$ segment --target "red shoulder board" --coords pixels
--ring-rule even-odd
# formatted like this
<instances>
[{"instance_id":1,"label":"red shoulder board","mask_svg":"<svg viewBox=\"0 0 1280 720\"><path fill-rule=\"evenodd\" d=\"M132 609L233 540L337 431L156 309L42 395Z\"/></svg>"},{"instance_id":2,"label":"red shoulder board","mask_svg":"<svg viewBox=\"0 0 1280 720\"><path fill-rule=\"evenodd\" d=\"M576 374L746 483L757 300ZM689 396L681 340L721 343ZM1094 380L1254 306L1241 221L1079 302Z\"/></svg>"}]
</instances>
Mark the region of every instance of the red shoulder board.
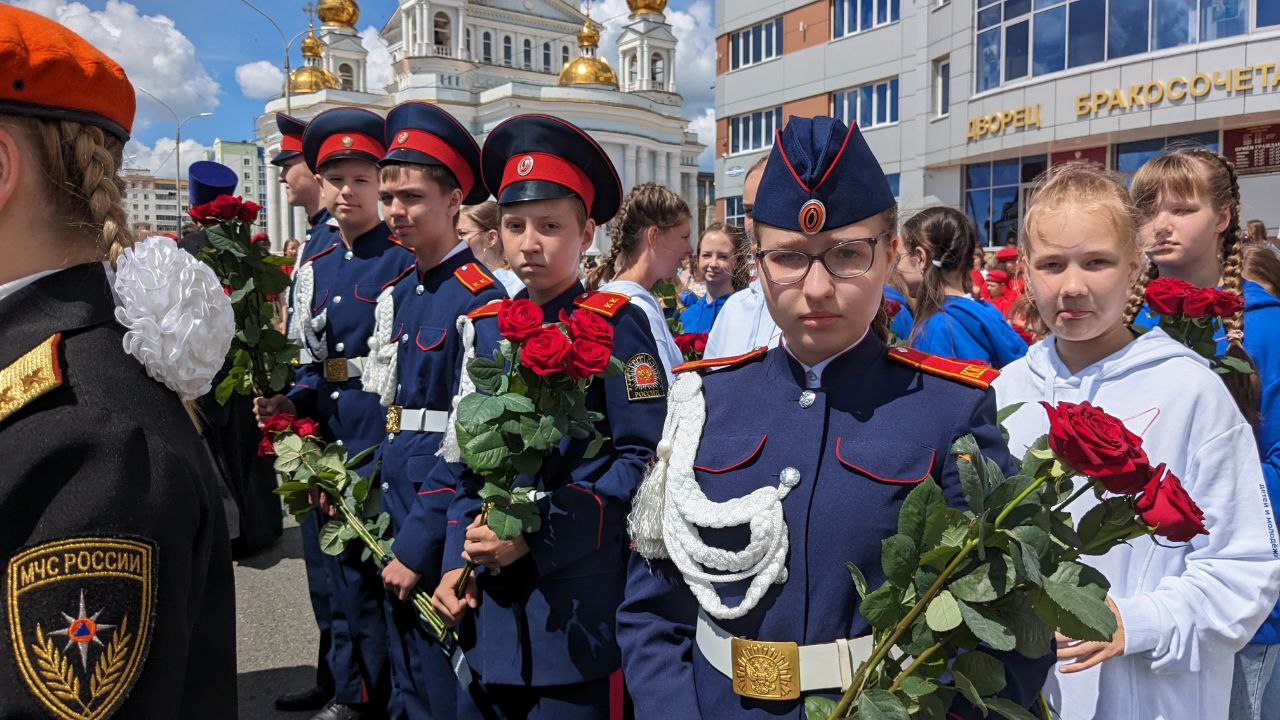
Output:
<instances>
[{"instance_id":1,"label":"red shoulder board","mask_svg":"<svg viewBox=\"0 0 1280 720\"><path fill-rule=\"evenodd\" d=\"M456 269L454 273L455 278L465 287L474 294L494 284L495 280L475 263L467 263Z\"/></svg>"},{"instance_id":2,"label":"red shoulder board","mask_svg":"<svg viewBox=\"0 0 1280 720\"><path fill-rule=\"evenodd\" d=\"M980 363L960 361L924 353L908 347L895 347L887 351L890 359L933 375L944 377L987 390L1000 374L998 370Z\"/></svg>"},{"instance_id":3,"label":"red shoulder board","mask_svg":"<svg viewBox=\"0 0 1280 720\"><path fill-rule=\"evenodd\" d=\"M624 294L602 291L582 293L574 302L574 305L597 313L606 317L612 318L630 301L630 297Z\"/></svg>"},{"instance_id":4,"label":"red shoulder board","mask_svg":"<svg viewBox=\"0 0 1280 720\"><path fill-rule=\"evenodd\" d=\"M500 299L492 301L473 310L467 313L467 317L474 320L477 319L497 316L504 301Z\"/></svg>"},{"instance_id":5,"label":"red shoulder board","mask_svg":"<svg viewBox=\"0 0 1280 720\"><path fill-rule=\"evenodd\" d=\"M747 353L735 356L722 358L712 358L686 362L679 365L672 369L673 373L737 366L763 357L768 352L768 347L760 347Z\"/></svg>"}]
</instances>

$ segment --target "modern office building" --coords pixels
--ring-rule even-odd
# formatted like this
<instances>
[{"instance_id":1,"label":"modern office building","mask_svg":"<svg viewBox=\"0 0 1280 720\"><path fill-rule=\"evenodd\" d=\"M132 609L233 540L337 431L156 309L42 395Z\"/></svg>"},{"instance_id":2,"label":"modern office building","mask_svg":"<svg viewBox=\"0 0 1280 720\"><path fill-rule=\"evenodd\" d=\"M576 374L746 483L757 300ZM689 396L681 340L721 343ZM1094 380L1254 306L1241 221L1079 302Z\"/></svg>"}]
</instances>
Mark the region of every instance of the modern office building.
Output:
<instances>
[{"instance_id":1,"label":"modern office building","mask_svg":"<svg viewBox=\"0 0 1280 720\"><path fill-rule=\"evenodd\" d=\"M716 181L720 216L740 221L742 174L772 146L773 133L792 115L833 114L858 125L888 174L905 212L939 202L965 208L988 246L1016 237L1031 182L1052 164L1080 158L1101 163L1127 177L1153 155L1174 144L1199 144L1221 152L1234 161L1240 176L1244 218L1262 218L1273 232L1280 223L1280 32L1280 0L817 0L717 0Z\"/></svg>"},{"instance_id":2,"label":"modern office building","mask_svg":"<svg viewBox=\"0 0 1280 720\"><path fill-rule=\"evenodd\" d=\"M146 170L125 168L121 173L125 188L124 205L132 230L146 234L175 233L180 232L179 213L179 190L185 197L188 182L183 178L180 185L172 178L158 178Z\"/></svg>"},{"instance_id":3,"label":"modern office building","mask_svg":"<svg viewBox=\"0 0 1280 720\"><path fill-rule=\"evenodd\" d=\"M206 151L204 159L218 162L234 170L240 178L234 194L256 203L265 208L267 204L267 165L262 147L255 142L215 139L212 148ZM261 212L252 232L267 232L267 212Z\"/></svg>"}]
</instances>

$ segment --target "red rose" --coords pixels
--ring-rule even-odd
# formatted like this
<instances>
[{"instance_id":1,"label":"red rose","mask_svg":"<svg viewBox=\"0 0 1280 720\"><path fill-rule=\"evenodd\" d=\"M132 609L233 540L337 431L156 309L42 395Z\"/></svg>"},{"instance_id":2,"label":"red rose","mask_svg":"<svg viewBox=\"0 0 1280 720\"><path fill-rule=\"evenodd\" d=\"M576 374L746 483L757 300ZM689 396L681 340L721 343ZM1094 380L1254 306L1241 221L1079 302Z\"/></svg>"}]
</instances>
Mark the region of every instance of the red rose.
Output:
<instances>
[{"instance_id":1,"label":"red rose","mask_svg":"<svg viewBox=\"0 0 1280 720\"><path fill-rule=\"evenodd\" d=\"M902 307L901 303L895 300L887 299L884 302L884 308L887 316L893 318L901 311Z\"/></svg>"},{"instance_id":2,"label":"red rose","mask_svg":"<svg viewBox=\"0 0 1280 720\"><path fill-rule=\"evenodd\" d=\"M290 427L294 433L302 437L313 437L319 435L319 424L316 420L309 418L299 418L294 421Z\"/></svg>"},{"instance_id":3,"label":"red rose","mask_svg":"<svg viewBox=\"0 0 1280 720\"><path fill-rule=\"evenodd\" d=\"M223 283L222 288L227 296L230 297L233 291L232 287Z\"/></svg>"},{"instance_id":4,"label":"red rose","mask_svg":"<svg viewBox=\"0 0 1280 720\"><path fill-rule=\"evenodd\" d=\"M708 341L709 333L696 333L694 336L694 343L693 348L695 352L700 353L704 352Z\"/></svg>"},{"instance_id":5,"label":"red rose","mask_svg":"<svg viewBox=\"0 0 1280 720\"><path fill-rule=\"evenodd\" d=\"M188 210L188 214L197 222L202 224L206 224L214 220L214 213L210 204L206 203L192 207Z\"/></svg>"},{"instance_id":6,"label":"red rose","mask_svg":"<svg viewBox=\"0 0 1280 720\"><path fill-rule=\"evenodd\" d=\"M264 436L260 441L257 450L258 457L271 457L275 455L274 451L273 442L270 437Z\"/></svg>"},{"instance_id":7,"label":"red rose","mask_svg":"<svg viewBox=\"0 0 1280 720\"><path fill-rule=\"evenodd\" d=\"M558 326L548 325L541 328L524 342L520 354L520 362L536 374L546 376L566 369L572 345L569 340Z\"/></svg>"},{"instance_id":8,"label":"red rose","mask_svg":"<svg viewBox=\"0 0 1280 720\"><path fill-rule=\"evenodd\" d=\"M602 345L608 348L612 349L614 345L613 338L613 329L609 322L594 312L581 309L577 309L570 315L566 315L564 311L560 311L560 321L565 324L573 341L585 340Z\"/></svg>"},{"instance_id":9,"label":"red rose","mask_svg":"<svg viewBox=\"0 0 1280 720\"><path fill-rule=\"evenodd\" d=\"M1140 438L1128 430L1121 421L1087 402L1079 404L1061 402L1054 408L1045 402L1041 402L1049 415L1049 447L1065 462L1081 474L1098 479L1107 490L1114 494L1132 494L1141 490L1149 478L1150 466Z\"/></svg>"},{"instance_id":10,"label":"red rose","mask_svg":"<svg viewBox=\"0 0 1280 720\"><path fill-rule=\"evenodd\" d=\"M541 330L543 326L543 314L541 308L528 299L511 300L505 298L499 311L497 321L499 331L503 337L514 343L521 343L526 341Z\"/></svg>"},{"instance_id":11,"label":"red rose","mask_svg":"<svg viewBox=\"0 0 1280 720\"><path fill-rule=\"evenodd\" d=\"M228 195L220 195L209 203L212 213L215 217L226 220L234 220L238 218L241 206L241 202L239 198Z\"/></svg>"},{"instance_id":12,"label":"red rose","mask_svg":"<svg viewBox=\"0 0 1280 720\"><path fill-rule=\"evenodd\" d=\"M686 355L694 351L696 340L694 333L684 333L674 338L676 344L681 353Z\"/></svg>"},{"instance_id":13,"label":"red rose","mask_svg":"<svg viewBox=\"0 0 1280 720\"><path fill-rule=\"evenodd\" d=\"M1211 313L1217 291L1212 288L1198 288L1188 293L1183 300L1182 313L1186 318L1199 318Z\"/></svg>"},{"instance_id":14,"label":"red rose","mask_svg":"<svg viewBox=\"0 0 1280 720\"><path fill-rule=\"evenodd\" d=\"M1244 310L1244 299L1239 295L1232 293L1215 290L1212 306L1212 313L1217 316L1223 318L1231 317Z\"/></svg>"},{"instance_id":15,"label":"red rose","mask_svg":"<svg viewBox=\"0 0 1280 720\"><path fill-rule=\"evenodd\" d=\"M1149 481L1135 503L1135 509L1143 522L1154 527L1154 533L1176 542L1185 542L1200 534L1209 534L1203 523L1204 514L1189 496L1177 477L1165 470L1165 465L1161 464L1152 473Z\"/></svg>"},{"instance_id":16,"label":"red rose","mask_svg":"<svg viewBox=\"0 0 1280 720\"><path fill-rule=\"evenodd\" d=\"M265 434L282 432L290 430L295 421L295 417L287 413L278 413L269 417L264 423L262 429Z\"/></svg>"},{"instance_id":17,"label":"red rose","mask_svg":"<svg viewBox=\"0 0 1280 720\"><path fill-rule=\"evenodd\" d=\"M248 223L252 223L256 220L260 210L260 206L252 201L243 201L238 212L238 218L241 222Z\"/></svg>"},{"instance_id":18,"label":"red rose","mask_svg":"<svg viewBox=\"0 0 1280 720\"><path fill-rule=\"evenodd\" d=\"M575 340L572 344L567 372L575 379L586 379L602 373L607 369L611 358L611 352L608 347L588 340Z\"/></svg>"},{"instance_id":19,"label":"red rose","mask_svg":"<svg viewBox=\"0 0 1280 720\"><path fill-rule=\"evenodd\" d=\"M1162 277L1153 280L1149 283L1145 291L1145 299L1152 312L1162 315L1179 315L1183 313L1184 301L1190 295L1196 292L1198 288L1182 280Z\"/></svg>"}]
</instances>

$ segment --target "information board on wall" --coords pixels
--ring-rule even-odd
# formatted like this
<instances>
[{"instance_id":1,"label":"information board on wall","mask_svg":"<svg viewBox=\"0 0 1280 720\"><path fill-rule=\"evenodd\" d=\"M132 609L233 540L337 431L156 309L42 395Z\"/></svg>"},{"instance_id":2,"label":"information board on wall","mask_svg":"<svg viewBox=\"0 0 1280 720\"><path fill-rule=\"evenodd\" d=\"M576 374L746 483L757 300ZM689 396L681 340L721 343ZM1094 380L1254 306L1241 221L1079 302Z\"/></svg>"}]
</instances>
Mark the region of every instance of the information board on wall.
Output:
<instances>
[{"instance_id":1,"label":"information board on wall","mask_svg":"<svg viewBox=\"0 0 1280 720\"><path fill-rule=\"evenodd\" d=\"M1280 125L1262 125L1223 131L1223 154L1234 163L1238 175L1254 175L1280 172Z\"/></svg>"}]
</instances>

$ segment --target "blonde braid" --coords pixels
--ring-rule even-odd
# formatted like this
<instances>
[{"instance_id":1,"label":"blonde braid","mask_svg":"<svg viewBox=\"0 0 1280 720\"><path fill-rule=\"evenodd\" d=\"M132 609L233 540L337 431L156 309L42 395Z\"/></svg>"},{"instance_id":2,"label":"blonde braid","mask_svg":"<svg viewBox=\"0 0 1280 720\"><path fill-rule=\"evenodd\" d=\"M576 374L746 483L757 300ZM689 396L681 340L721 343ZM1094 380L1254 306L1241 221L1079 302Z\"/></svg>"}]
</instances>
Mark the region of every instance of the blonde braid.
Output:
<instances>
[{"instance_id":1,"label":"blonde braid","mask_svg":"<svg viewBox=\"0 0 1280 720\"><path fill-rule=\"evenodd\" d=\"M74 137L74 151L77 166L82 172L80 189L87 202L91 227L98 230L97 234L110 260L114 264L122 251L133 245L134 239L128 228L128 220L122 201L125 186L123 180L117 175L118 163L105 145L105 135L101 129L93 126L82 126Z\"/></svg>"},{"instance_id":2,"label":"blonde braid","mask_svg":"<svg viewBox=\"0 0 1280 720\"><path fill-rule=\"evenodd\" d=\"M1146 267L1130 290L1124 313L1124 323L1131 328L1133 324L1145 303L1145 291L1150 282L1159 277L1159 269L1154 262L1147 260Z\"/></svg>"}]
</instances>

